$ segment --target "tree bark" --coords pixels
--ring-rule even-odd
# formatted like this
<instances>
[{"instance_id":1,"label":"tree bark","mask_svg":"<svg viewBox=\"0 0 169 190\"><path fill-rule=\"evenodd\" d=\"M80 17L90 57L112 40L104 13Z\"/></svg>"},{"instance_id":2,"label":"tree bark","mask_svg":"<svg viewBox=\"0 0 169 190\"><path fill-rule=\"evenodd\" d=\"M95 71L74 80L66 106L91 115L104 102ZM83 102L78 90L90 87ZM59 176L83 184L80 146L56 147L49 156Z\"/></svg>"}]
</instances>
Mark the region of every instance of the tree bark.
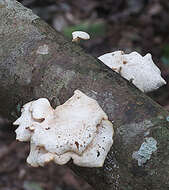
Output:
<instances>
[{"instance_id":1,"label":"tree bark","mask_svg":"<svg viewBox=\"0 0 169 190\"><path fill-rule=\"evenodd\" d=\"M48 98L54 107L63 103L73 95L74 90L79 89L89 96L97 100L102 109L108 114L109 120L113 122L115 131L114 139L114 143L106 159L103 167L99 168L84 168L76 166L70 163L68 165L72 168L74 172L86 179L88 183L98 190L169 190L169 122L167 119L169 113L165 111L156 103L135 87L106 66L97 59L85 53L79 46L64 39L62 35L58 33L30 11L14 0L0 0L0 103L0 113L3 117L7 117L13 122L16 118L21 106L27 102L40 97L44 97ZM44 45L48 46L48 54L38 54L38 47Z\"/></svg>"}]
</instances>

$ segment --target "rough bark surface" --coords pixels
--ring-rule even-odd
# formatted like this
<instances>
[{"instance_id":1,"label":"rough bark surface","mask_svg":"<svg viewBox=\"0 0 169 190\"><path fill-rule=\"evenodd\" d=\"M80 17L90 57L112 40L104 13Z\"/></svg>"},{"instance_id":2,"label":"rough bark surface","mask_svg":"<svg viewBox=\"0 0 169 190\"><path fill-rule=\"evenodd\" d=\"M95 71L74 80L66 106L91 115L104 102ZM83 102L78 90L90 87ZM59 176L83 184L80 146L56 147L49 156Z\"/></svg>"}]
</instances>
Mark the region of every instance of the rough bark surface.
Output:
<instances>
[{"instance_id":1,"label":"rough bark surface","mask_svg":"<svg viewBox=\"0 0 169 190\"><path fill-rule=\"evenodd\" d=\"M109 118L114 124L115 133L114 138L114 144L111 149L102 168L83 168L68 164L75 172L87 180L97 190L169 190L169 121L167 121L169 113L165 111L158 105L128 82L122 78L98 60L85 53L81 48L74 44L65 40L63 36L57 32L36 16L32 14L32 12L13 0L0 0L0 84L0 115L7 117L12 121L17 117L20 106L27 102L40 97L47 97L54 107L65 102L69 98L73 95L74 90L78 89L98 101L103 110L108 114ZM48 54L44 55L37 53L38 48L45 44L49 47Z\"/></svg>"}]
</instances>

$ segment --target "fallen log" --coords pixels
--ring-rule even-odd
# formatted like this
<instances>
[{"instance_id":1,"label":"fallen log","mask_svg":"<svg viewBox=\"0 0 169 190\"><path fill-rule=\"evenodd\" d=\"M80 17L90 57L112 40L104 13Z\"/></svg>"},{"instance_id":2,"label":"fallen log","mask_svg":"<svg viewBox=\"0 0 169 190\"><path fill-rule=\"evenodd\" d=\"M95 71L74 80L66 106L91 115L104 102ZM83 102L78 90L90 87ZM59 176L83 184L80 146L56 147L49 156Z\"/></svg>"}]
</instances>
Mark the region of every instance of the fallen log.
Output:
<instances>
[{"instance_id":1,"label":"fallen log","mask_svg":"<svg viewBox=\"0 0 169 190\"><path fill-rule=\"evenodd\" d=\"M78 46L64 39L62 35L58 33L30 11L14 0L0 0L0 103L0 115L7 118L12 122L18 117L20 107L27 102L40 97L44 97L48 98L54 107L63 103L73 95L74 90L79 89L87 95L97 100L102 109L108 114L109 120L113 122L115 131L114 139L114 143L106 159L103 167L99 168L82 168L69 163L68 166L72 168L74 172L82 177L97 190L169 190L169 123L168 119L169 113L139 90L130 83L122 78L116 73L107 67L97 59L87 54Z\"/></svg>"}]
</instances>

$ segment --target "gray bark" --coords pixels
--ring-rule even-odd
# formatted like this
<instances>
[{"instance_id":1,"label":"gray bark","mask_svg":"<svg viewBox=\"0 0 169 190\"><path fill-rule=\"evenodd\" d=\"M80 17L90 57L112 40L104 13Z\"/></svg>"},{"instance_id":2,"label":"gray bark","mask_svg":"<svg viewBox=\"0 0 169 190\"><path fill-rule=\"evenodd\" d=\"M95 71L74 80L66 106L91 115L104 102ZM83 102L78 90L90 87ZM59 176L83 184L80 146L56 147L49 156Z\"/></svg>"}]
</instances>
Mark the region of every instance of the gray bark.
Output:
<instances>
[{"instance_id":1,"label":"gray bark","mask_svg":"<svg viewBox=\"0 0 169 190\"><path fill-rule=\"evenodd\" d=\"M69 98L73 95L74 90L79 89L89 96L97 100L102 109L108 114L109 120L113 121L115 130L114 143L106 159L103 167L99 168L84 168L76 166L70 163L68 165L72 168L74 172L81 176L97 190L169 190L169 122L166 120L169 113L165 111L156 103L98 60L87 54L78 46L70 42L66 41L62 35L58 33L30 11L18 3L12 0L0 0L0 103L0 115L7 117L12 121L16 119L20 106L27 102L40 97L44 97L48 98L54 107L65 102ZM37 54L38 47L45 44L49 46L49 53L46 55Z\"/></svg>"}]
</instances>

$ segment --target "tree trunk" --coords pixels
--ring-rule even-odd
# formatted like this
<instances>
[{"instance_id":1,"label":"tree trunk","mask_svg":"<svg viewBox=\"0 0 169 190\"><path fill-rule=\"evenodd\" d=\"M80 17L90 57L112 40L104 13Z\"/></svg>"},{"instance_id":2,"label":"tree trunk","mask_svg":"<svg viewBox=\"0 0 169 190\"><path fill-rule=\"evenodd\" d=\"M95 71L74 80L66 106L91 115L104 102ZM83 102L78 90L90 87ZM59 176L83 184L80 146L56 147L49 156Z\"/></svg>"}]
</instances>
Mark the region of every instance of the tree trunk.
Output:
<instances>
[{"instance_id":1,"label":"tree trunk","mask_svg":"<svg viewBox=\"0 0 169 190\"><path fill-rule=\"evenodd\" d=\"M30 11L14 0L0 0L0 103L0 113L3 117L7 117L12 121L16 119L20 106L32 100L40 97L44 97L48 98L54 107L63 103L73 95L74 90L79 89L89 96L97 100L102 109L108 114L109 120L113 122L115 131L114 139L114 143L107 157L103 167L99 168L84 168L76 166L70 163L68 165L72 168L74 172L86 179L95 189L100 190L169 190L169 121L167 121L168 112L164 111L161 107L127 81L122 78L98 60L87 54L80 47L73 43L69 42L61 35L36 16ZM38 48L44 45L46 53Z\"/></svg>"}]
</instances>

